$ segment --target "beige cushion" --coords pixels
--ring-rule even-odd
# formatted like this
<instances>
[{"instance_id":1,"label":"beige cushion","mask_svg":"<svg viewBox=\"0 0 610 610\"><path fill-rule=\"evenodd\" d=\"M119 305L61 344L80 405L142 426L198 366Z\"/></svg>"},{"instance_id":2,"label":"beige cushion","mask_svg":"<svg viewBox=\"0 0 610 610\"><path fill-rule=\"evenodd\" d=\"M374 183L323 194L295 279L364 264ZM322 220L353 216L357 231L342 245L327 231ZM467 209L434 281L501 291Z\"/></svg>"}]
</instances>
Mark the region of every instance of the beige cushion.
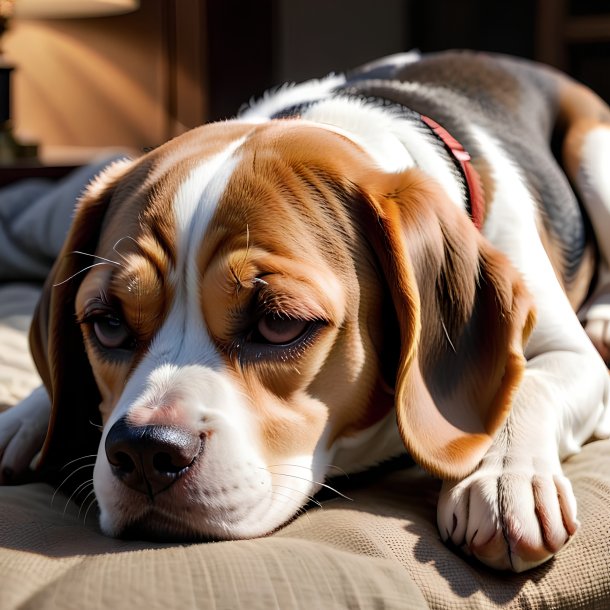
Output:
<instances>
[{"instance_id":1,"label":"beige cushion","mask_svg":"<svg viewBox=\"0 0 610 610\"><path fill-rule=\"evenodd\" d=\"M575 487L582 525L574 540L551 562L526 574L496 573L457 555L440 541L435 524L435 507L438 484L416 468L380 475L367 483L341 484L351 501L339 497L310 510L272 536L258 540L185 545L113 540L99 533L93 509L86 513L78 507L43 483L0 488L0 610L23 608L92 609L254 608L309 609L357 608L443 609L482 608L549 608L553 609L610 608L610 441L590 443L564 467ZM0 359L0 384L10 384L10 358ZM30 369L28 383L6 393L13 399L38 380ZM0 346L6 341L17 324L0 324ZM15 372L23 371L24 354L13 350ZM0 312L6 301L0 289Z\"/></svg>"},{"instance_id":2,"label":"beige cushion","mask_svg":"<svg viewBox=\"0 0 610 610\"><path fill-rule=\"evenodd\" d=\"M28 349L27 333L30 323L31 316L39 295L39 289L32 285L15 283L7 285L0 285L0 411L17 402L28 395L41 382L34 370L34 365Z\"/></svg>"}]
</instances>

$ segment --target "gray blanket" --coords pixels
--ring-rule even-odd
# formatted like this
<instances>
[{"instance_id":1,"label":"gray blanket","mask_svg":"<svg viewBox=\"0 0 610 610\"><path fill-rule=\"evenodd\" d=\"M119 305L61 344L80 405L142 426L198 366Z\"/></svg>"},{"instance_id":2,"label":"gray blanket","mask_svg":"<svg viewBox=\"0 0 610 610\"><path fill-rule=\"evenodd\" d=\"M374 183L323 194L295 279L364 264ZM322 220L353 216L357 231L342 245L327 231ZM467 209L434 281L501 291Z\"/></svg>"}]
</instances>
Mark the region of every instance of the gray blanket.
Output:
<instances>
[{"instance_id":1,"label":"gray blanket","mask_svg":"<svg viewBox=\"0 0 610 610\"><path fill-rule=\"evenodd\" d=\"M88 183L108 164L118 157L112 156L81 168L59 182L37 179L25 180L0 189L0 282L13 281L44 281L60 249L69 228L76 201Z\"/></svg>"}]
</instances>

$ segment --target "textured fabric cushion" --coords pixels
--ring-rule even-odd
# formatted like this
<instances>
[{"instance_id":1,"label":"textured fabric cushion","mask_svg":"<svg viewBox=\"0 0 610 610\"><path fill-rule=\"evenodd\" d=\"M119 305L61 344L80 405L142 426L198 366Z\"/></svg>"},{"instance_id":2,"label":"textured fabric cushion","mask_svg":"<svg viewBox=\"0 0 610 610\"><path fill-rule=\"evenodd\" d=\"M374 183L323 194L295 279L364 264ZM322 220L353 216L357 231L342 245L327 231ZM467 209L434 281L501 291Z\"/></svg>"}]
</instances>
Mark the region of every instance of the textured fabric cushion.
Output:
<instances>
[{"instance_id":1,"label":"textured fabric cushion","mask_svg":"<svg viewBox=\"0 0 610 610\"><path fill-rule=\"evenodd\" d=\"M0 606L1 610L58 608L62 610L146 608L285 609L381 608L458 610L467 608L546 609L610 608L610 440L591 443L564 466L575 487L582 526L573 541L546 565L522 575L495 573L454 553L440 541L435 522L435 507L439 484L415 467L340 483L351 501L340 497L324 501L321 508L313 508L273 535L259 540L183 545L114 540L100 534L93 510L81 509L43 483L0 488ZM37 292L24 284L0 287L0 397L11 403L24 396L38 381L26 352L25 329Z\"/></svg>"},{"instance_id":2,"label":"textured fabric cushion","mask_svg":"<svg viewBox=\"0 0 610 610\"><path fill-rule=\"evenodd\" d=\"M40 382L38 375L34 372L34 365L28 349L27 335L32 313L40 293L40 289L32 284L16 284L0 285L0 411L16 403L27 396Z\"/></svg>"}]
</instances>

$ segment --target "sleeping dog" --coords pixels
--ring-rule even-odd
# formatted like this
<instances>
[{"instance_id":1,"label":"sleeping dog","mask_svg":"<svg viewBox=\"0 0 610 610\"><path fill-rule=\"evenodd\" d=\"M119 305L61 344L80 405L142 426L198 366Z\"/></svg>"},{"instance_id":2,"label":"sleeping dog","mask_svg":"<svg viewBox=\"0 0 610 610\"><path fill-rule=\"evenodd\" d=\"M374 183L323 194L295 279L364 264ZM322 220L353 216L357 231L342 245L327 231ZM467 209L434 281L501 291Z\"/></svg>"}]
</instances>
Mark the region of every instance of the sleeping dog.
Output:
<instances>
[{"instance_id":1,"label":"sleeping dog","mask_svg":"<svg viewBox=\"0 0 610 610\"><path fill-rule=\"evenodd\" d=\"M42 463L52 470L98 449L93 479L102 530L109 535L188 539L237 539L267 535L295 516L322 485L331 468L357 472L405 452L443 483L437 508L440 535L492 567L520 571L544 562L564 545L578 528L575 497L559 463L592 437L609 435L610 251L610 110L593 92L553 70L518 60L463 51L423 56L410 53L385 58L347 74L278 89L244 109L236 119L196 128L138 159L113 164L89 186L77 206L71 230L47 282L31 328L31 345L45 387L0 417L2 473L23 471L42 446ZM91 425L101 417L102 434Z\"/></svg>"}]
</instances>

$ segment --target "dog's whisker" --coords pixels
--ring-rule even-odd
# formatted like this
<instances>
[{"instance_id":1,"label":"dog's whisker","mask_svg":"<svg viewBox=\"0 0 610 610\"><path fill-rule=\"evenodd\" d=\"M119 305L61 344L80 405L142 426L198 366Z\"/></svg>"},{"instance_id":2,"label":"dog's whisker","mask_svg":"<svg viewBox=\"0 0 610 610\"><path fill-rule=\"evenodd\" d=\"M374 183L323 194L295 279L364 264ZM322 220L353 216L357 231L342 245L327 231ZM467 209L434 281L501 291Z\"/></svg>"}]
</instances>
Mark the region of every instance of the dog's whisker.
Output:
<instances>
[{"instance_id":1,"label":"dog's whisker","mask_svg":"<svg viewBox=\"0 0 610 610\"><path fill-rule=\"evenodd\" d=\"M305 516L310 524L311 524L311 519L308 511L306 507L301 507L295 511L294 517L296 518L301 516L301 515Z\"/></svg>"},{"instance_id":2,"label":"dog's whisker","mask_svg":"<svg viewBox=\"0 0 610 610\"><path fill-rule=\"evenodd\" d=\"M311 519L309 515L308 509L304 506L300 506L294 510L293 516L295 519L302 515L306 517L311 524ZM286 504L286 501L290 501L290 503L294 503L294 498L293 498L286 494L283 494L277 491L272 491L273 496L284 498Z\"/></svg>"},{"instance_id":3,"label":"dog's whisker","mask_svg":"<svg viewBox=\"0 0 610 610\"><path fill-rule=\"evenodd\" d=\"M120 262L109 259L98 255L77 250L73 250L70 254L77 254L90 257L96 259L98 259L103 262L121 267L122 266Z\"/></svg>"},{"instance_id":4,"label":"dog's whisker","mask_svg":"<svg viewBox=\"0 0 610 610\"><path fill-rule=\"evenodd\" d=\"M71 254L79 254L82 256L88 256L92 258L96 258L103 263L106 263L110 265L116 265L118 268L124 266L118 261L114 261L110 258L106 258L106 257L95 254L91 254L91 252L84 252L81 250L72 250Z\"/></svg>"},{"instance_id":5,"label":"dog's whisker","mask_svg":"<svg viewBox=\"0 0 610 610\"><path fill-rule=\"evenodd\" d=\"M311 519L309 515L306 507L303 506L298 508L294 512L293 517L296 518L302 515L304 515L308 520L311 524ZM281 493L277 491L270 492L276 497L280 497L285 499L285 504L289 499L292 504L294 501L294 499L287 495Z\"/></svg>"},{"instance_id":6,"label":"dog's whisker","mask_svg":"<svg viewBox=\"0 0 610 610\"><path fill-rule=\"evenodd\" d=\"M456 349L451 339L448 331L443 319L441 317L441 323L444 333L449 344L451 348L454 353L457 353Z\"/></svg>"},{"instance_id":7,"label":"dog's whisker","mask_svg":"<svg viewBox=\"0 0 610 610\"><path fill-rule=\"evenodd\" d=\"M80 519L82 511L84 507L86 502L93 496L93 501L95 501L95 492L92 487L87 494L80 505L78 513L77 518Z\"/></svg>"},{"instance_id":8,"label":"dog's whisker","mask_svg":"<svg viewBox=\"0 0 610 610\"><path fill-rule=\"evenodd\" d=\"M95 465L91 464L86 464L77 468L63 480L61 484L56 488L52 496L51 501L51 507L54 501L57 494L64 485L78 472L86 468L91 468Z\"/></svg>"},{"instance_id":9,"label":"dog's whisker","mask_svg":"<svg viewBox=\"0 0 610 610\"><path fill-rule=\"evenodd\" d=\"M352 501L354 500L347 496L338 490L329 485L325 483L319 482L312 479L307 478L285 473L275 473L268 471L274 476L284 476L293 478L305 481L313 484L318 485L333 492L347 500ZM262 469L268 470L264 468Z\"/></svg>"},{"instance_id":10,"label":"dog's whisker","mask_svg":"<svg viewBox=\"0 0 610 610\"><path fill-rule=\"evenodd\" d=\"M312 469L308 466L297 464L283 463L281 464L276 464L270 465L266 468L292 467L310 470ZM324 467L330 469L338 471L342 475L349 478L349 474L341 468L332 464L323 464Z\"/></svg>"},{"instance_id":11,"label":"dog's whisker","mask_svg":"<svg viewBox=\"0 0 610 610\"><path fill-rule=\"evenodd\" d=\"M77 487L76 488L68 499L68 502L70 502L74 496L74 499L80 492L82 490L93 483L93 479L92 478L87 480L82 483Z\"/></svg>"},{"instance_id":12,"label":"dog's whisker","mask_svg":"<svg viewBox=\"0 0 610 610\"><path fill-rule=\"evenodd\" d=\"M125 240L130 240L136 244L139 248L139 246L138 242L132 237L130 236L124 236L117 240L113 246L113 251L119 256L124 260L122 261L128 262L128 260L126 256L120 252L119 252L117 248L120 243Z\"/></svg>"},{"instance_id":13,"label":"dog's whisker","mask_svg":"<svg viewBox=\"0 0 610 610\"><path fill-rule=\"evenodd\" d=\"M68 507L74 498L75 499L82 490L93 484L93 479L90 479L80 484L76 489L75 489L67 500L64 509L63 514L65 515L67 511ZM79 516L80 514L80 508L79 510Z\"/></svg>"},{"instance_id":14,"label":"dog's whisker","mask_svg":"<svg viewBox=\"0 0 610 610\"><path fill-rule=\"evenodd\" d=\"M68 462L63 466L61 467L60 472L64 470L71 465L77 462L87 459L94 458L94 460L91 465L94 465L95 461L95 458L97 458L97 454L91 454L87 455L81 456L72 460Z\"/></svg>"},{"instance_id":15,"label":"dog's whisker","mask_svg":"<svg viewBox=\"0 0 610 610\"><path fill-rule=\"evenodd\" d=\"M298 493L304 496L311 502L315 504L321 508L323 508L322 504L320 502L310 495L300 490L292 488L288 486L276 484L274 484L273 487L277 487L289 490L290 491Z\"/></svg>"},{"instance_id":16,"label":"dog's whisker","mask_svg":"<svg viewBox=\"0 0 610 610\"><path fill-rule=\"evenodd\" d=\"M271 491L271 492L273 496L280 497L292 503L294 503L294 498L287 494L284 494L278 491L274 490Z\"/></svg>"},{"instance_id":17,"label":"dog's whisker","mask_svg":"<svg viewBox=\"0 0 610 610\"><path fill-rule=\"evenodd\" d=\"M82 273L87 271L95 267L100 266L111 264L117 264L119 263L114 263L110 262L103 262L95 263L78 271L66 279L60 282L52 285L54 288L63 285Z\"/></svg>"},{"instance_id":18,"label":"dog's whisker","mask_svg":"<svg viewBox=\"0 0 610 610\"><path fill-rule=\"evenodd\" d=\"M68 282L72 279L80 274L93 268L97 266L108 265L115 265L119 267L123 266L120 262L116 261L94 254L78 250L75 250L69 253L72 254L76 254L89 257L94 259L98 259L100 262L95 263L80 270L66 279L60 282L52 285L54 287L58 287Z\"/></svg>"},{"instance_id":19,"label":"dog's whisker","mask_svg":"<svg viewBox=\"0 0 610 610\"><path fill-rule=\"evenodd\" d=\"M100 431L104 430L103 429L103 425L99 424L97 424L94 422L90 420L89 419L88 423Z\"/></svg>"},{"instance_id":20,"label":"dog's whisker","mask_svg":"<svg viewBox=\"0 0 610 610\"><path fill-rule=\"evenodd\" d=\"M88 499L89 495L93 494L93 498L90 503L84 515L83 522L83 524L86 524L87 517L89 512L93 506L97 505L97 499L94 492L93 490L87 497Z\"/></svg>"}]
</instances>

